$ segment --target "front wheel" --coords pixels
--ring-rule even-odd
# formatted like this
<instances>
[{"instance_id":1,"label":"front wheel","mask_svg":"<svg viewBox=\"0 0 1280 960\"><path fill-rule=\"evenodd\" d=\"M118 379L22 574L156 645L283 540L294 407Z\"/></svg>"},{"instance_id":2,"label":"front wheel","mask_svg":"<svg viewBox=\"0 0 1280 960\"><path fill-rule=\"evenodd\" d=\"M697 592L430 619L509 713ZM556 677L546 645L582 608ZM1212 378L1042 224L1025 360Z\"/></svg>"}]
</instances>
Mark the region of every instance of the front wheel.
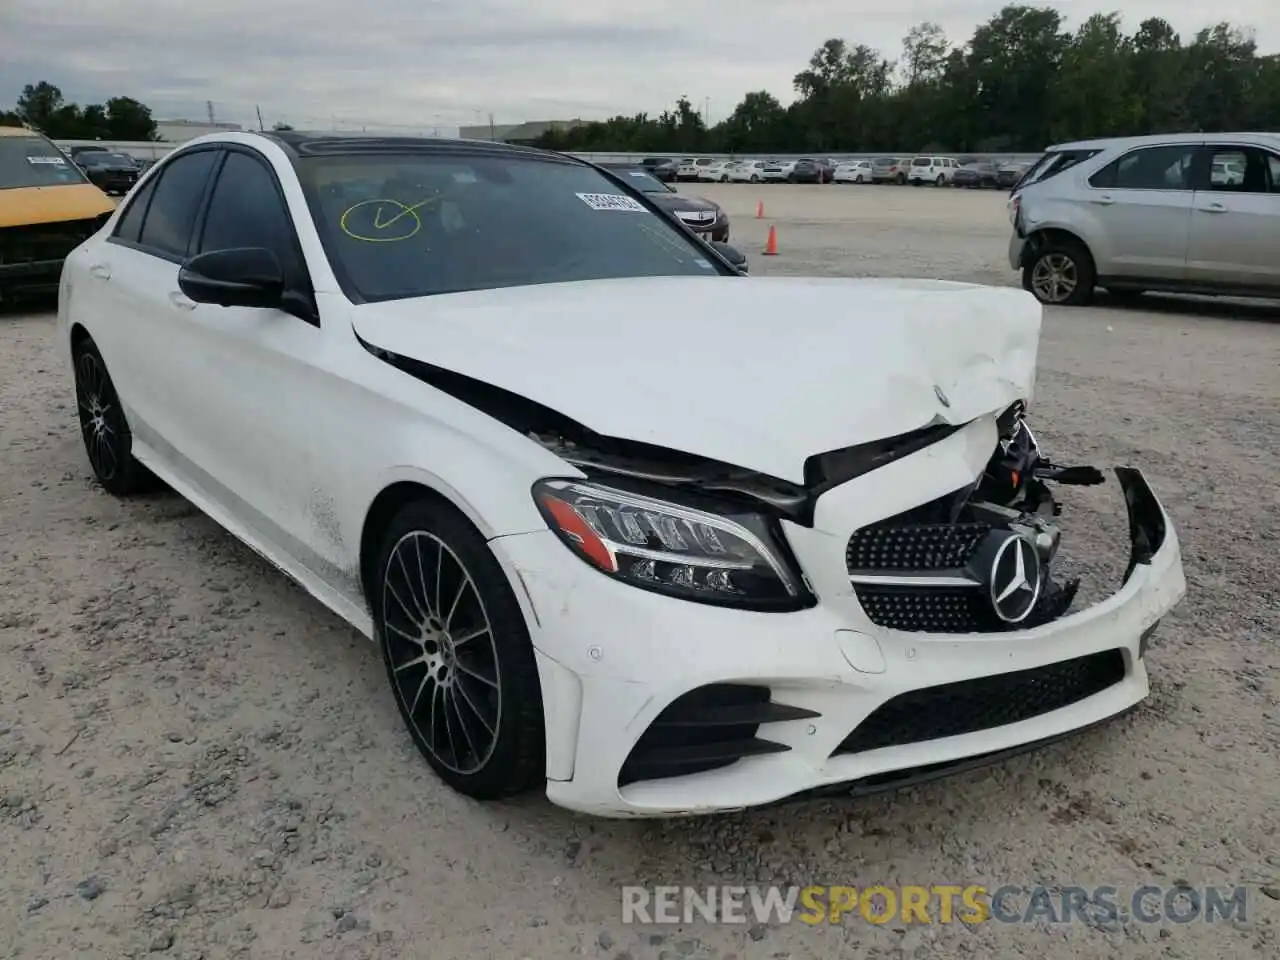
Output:
<instances>
[{"instance_id":1,"label":"front wheel","mask_svg":"<svg viewBox=\"0 0 1280 960\"><path fill-rule=\"evenodd\" d=\"M79 421L86 452L95 477L105 490L116 496L126 496L143 491L154 484L154 476L133 456L131 430L101 354L92 339L85 337L73 345L74 382Z\"/></svg>"},{"instance_id":2,"label":"front wheel","mask_svg":"<svg viewBox=\"0 0 1280 960\"><path fill-rule=\"evenodd\" d=\"M859 185L864 183L863 175L859 174L854 177L854 183Z\"/></svg>"},{"instance_id":3,"label":"front wheel","mask_svg":"<svg viewBox=\"0 0 1280 960\"><path fill-rule=\"evenodd\" d=\"M1034 295L1041 303L1050 305L1081 306L1092 298L1095 281L1095 269L1089 252L1077 241L1064 239L1047 241L1038 248L1024 266L1022 278L1023 287Z\"/></svg>"},{"instance_id":4,"label":"front wheel","mask_svg":"<svg viewBox=\"0 0 1280 960\"><path fill-rule=\"evenodd\" d=\"M502 569L475 526L449 505L424 500L408 503L393 520L384 537L370 599L386 669L398 709L417 748L442 780L460 792L480 800L513 796L545 782L545 741L543 712L537 667L523 613Z\"/></svg>"},{"instance_id":5,"label":"front wheel","mask_svg":"<svg viewBox=\"0 0 1280 960\"><path fill-rule=\"evenodd\" d=\"M760 181L758 175L752 174L750 178L750 182L757 185Z\"/></svg>"}]
</instances>

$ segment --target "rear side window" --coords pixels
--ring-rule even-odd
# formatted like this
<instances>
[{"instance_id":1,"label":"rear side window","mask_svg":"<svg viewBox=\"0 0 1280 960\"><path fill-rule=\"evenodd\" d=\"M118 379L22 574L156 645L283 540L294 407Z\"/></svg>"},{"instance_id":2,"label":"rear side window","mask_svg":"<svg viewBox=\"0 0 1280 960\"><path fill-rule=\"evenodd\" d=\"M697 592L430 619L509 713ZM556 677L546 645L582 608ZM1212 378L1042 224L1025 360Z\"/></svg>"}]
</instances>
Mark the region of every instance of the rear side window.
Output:
<instances>
[{"instance_id":1,"label":"rear side window","mask_svg":"<svg viewBox=\"0 0 1280 960\"><path fill-rule=\"evenodd\" d=\"M1096 172L1089 180L1089 186L1100 189L1186 190L1190 188L1190 163L1197 147L1189 144L1150 147L1131 151Z\"/></svg>"},{"instance_id":2,"label":"rear side window","mask_svg":"<svg viewBox=\"0 0 1280 960\"><path fill-rule=\"evenodd\" d=\"M144 219L148 205L155 189L157 178L152 178L131 196L117 224L114 236L131 243L139 243Z\"/></svg>"},{"instance_id":3,"label":"rear side window","mask_svg":"<svg viewBox=\"0 0 1280 960\"><path fill-rule=\"evenodd\" d=\"M197 215L217 152L212 150L203 150L179 156L168 162L160 172L159 182L155 188L141 233L141 245L157 252L178 258L186 257Z\"/></svg>"}]
</instances>

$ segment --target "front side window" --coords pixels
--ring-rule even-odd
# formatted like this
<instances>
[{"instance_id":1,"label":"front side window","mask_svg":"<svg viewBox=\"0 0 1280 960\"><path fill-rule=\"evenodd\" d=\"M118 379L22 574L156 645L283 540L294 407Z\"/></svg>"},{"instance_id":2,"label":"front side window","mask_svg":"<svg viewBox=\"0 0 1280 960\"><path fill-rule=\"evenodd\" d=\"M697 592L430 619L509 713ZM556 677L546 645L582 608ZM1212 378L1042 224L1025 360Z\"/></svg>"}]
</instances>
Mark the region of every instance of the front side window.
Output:
<instances>
[{"instance_id":1,"label":"front side window","mask_svg":"<svg viewBox=\"0 0 1280 960\"><path fill-rule=\"evenodd\" d=\"M87 183L85 176L62 153L56 146L46 139L34 134L30 136L0 136L0 190Z\"/></svg>"},{"instance_id":2,"label":"front side window","mask_svg":"<svg viewBox=\"0 0 1280 960\"><path fill-rule=\"evenodd\" d=\"M295 242L292 222L271 173L263 163L241 152L231 151L227 156L211 195L199 247L200 252L234 248L263 247L271 250L287 266L294 258Z\"/></svg>"},{"instance_id":3,"label":"front side window","mask_svg":"<svg viewBox=\"0 0 1280 960\"><path fill-rule=\"evenodd\" d=\"M159 173L159 179L148 207L140 238L141 245L157 252L177 258L185 258L191 239L191 235L208 178L217 155L212 149L177 156L168 162Z\"/></svg>"},{"instance_id":4,"label":"front side window","mask_svg":"<svg viewBox=\"0 0 1280 960\"><path fill-rule=\"evenodd\" d=\"M1090 186L1101 189L1180 190L1190 189L1190 169L1196 145L1170 145L1138 149L1126 154L1101 169L1089 179Z\"/></svg>"},{"instance_id":5,"label":"front side window","mask_svg":"<svg viewBox=\"0 0 1280 960\"><path fill-rule=\"evenodd\" d=\"M514 155L463 155L425 150L417 153L304 157L297 162L299 178L331 263L352 299L372 301L522 285L627 277L731 275L728 269L712 259L704 243L686 235L667 216L648 207L608 177L586 165L557 159Z\"/></svg>"}]
</instances>

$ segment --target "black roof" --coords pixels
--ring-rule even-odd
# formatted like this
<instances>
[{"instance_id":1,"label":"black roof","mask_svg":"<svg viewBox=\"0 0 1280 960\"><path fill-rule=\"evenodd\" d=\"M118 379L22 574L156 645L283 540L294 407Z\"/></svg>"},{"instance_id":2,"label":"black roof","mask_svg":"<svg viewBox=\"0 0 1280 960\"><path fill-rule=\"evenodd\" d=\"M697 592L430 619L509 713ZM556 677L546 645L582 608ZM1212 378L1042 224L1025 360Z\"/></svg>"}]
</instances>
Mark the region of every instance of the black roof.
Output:
<instances>
[{"instance_id":1,"label":"black roof","mask_svg":"<svg viewBox=\"0 0 1280 960\"><path fill-rule=\"evenodd\" d=\"M291 130L266 132L259 134L275 140L296 156L336 156L361 154L416 153L452 155L521 157L575 163L582 162L567 155L535 148L486 140L474 140L420 136L383 136L354 133L311 132Z\"/></svg>"}]
</instances>

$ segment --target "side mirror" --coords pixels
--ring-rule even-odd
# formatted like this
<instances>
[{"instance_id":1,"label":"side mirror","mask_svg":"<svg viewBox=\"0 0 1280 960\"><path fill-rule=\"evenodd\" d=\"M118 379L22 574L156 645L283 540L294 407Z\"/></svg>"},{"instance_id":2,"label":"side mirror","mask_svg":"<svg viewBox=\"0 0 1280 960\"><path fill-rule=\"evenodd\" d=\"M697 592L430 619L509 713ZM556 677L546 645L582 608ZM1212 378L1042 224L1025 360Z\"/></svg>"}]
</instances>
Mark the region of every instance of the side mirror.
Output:
<instances>
[{"instance_id":1,"label":"side mirror","mask_svg":"<svg viewBox=\"0 0 1280 960\"><path fill-rule=\"evenodd\" d=\"M748 273L747 257L736 248L726 243L718 241L711 241L710 245L723 257L741 273Z\"/></svg>"},{"instance_id":2,"label":"side mirror","mask_svg":"<svg viewBox=\"0 0 1280 960\"><path fill-rule=\"evenodd\" d=\"M178 277L179 288L194 302L230 307L234 306L267 308L280 306L284 288L283 268L273 252L265 248L235 248L211 251L191 257L181 267Z\"/></svg>"}]
</instances>

